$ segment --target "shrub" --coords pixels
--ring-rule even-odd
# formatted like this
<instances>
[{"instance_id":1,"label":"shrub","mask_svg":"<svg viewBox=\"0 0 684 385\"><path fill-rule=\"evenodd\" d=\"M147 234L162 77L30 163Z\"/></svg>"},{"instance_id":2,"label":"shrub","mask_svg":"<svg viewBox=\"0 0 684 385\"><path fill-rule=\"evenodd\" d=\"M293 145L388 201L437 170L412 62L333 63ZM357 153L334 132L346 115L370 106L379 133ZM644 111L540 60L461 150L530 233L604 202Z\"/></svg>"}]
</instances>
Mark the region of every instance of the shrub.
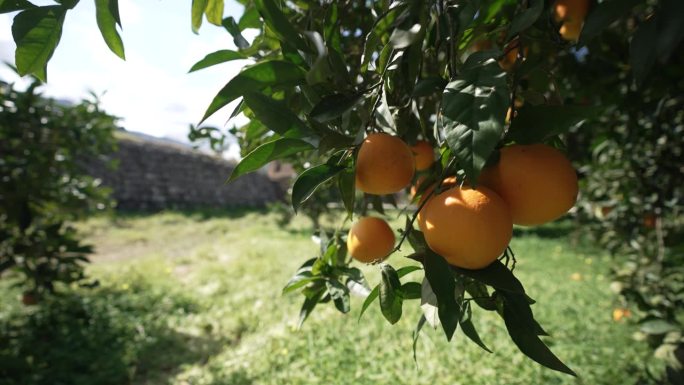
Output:
<instances>
[{"instance_id":1,"label":"shrub","mask_svg":"<svg viewBox=\"0 0 684 385\"><path fill-rule=\"evenodd\" d=\"M92 248L81 243L73 229L66 222L94 210L103 210L110 206L108 191L99 185L99 181L84 174L81 164L113 150L116 119L99 110L97 101L84 101L75 105L67 105L41 96L37 89L39 83L34 83L25 91L19 91L11 84L0 81L0 176L0 273L10 270L22 277L20 282L27 290L24 302L33 303L45 292L54 292L56 282L70 283L83 279L83 266Z\"/></svg>"}]
</instances>

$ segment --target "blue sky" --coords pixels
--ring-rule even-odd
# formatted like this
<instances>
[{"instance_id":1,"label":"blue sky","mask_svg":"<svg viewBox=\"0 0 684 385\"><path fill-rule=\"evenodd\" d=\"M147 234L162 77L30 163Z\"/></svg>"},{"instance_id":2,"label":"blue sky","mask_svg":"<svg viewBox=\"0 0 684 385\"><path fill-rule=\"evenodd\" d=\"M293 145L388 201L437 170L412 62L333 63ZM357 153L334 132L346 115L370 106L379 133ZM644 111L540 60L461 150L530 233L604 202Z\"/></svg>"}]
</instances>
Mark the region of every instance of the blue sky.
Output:
<instances>
[{"instance_id":1,"label":"blue sky","mask_svg":"<svg viewBox=\"0 0 684 385\"><path fill-rule=\"evenodd\" d=\"M189 124L198 122L215 94L248 62L244 61L231 62L189 74L188 69L207 54L219 49L235 49L232 39L223 28L214 26L205 21L198 35L193 34L190 27L190 14L191 0L119 0L123 30L122 35L126 52L126 61L121 60L108 50L96 25L93 1L83 0L68 14L61 41L48 67L48 83L44 89L45 94L53 97L75 100L87 97L90 89L101 96L102 104L106 111L123 119L121 123L126 129L143 132L151 135L185 141ZM11 34L12 15L0 15L0 60L14 63L14 46ZM223 127L234 103L211 118L206 124ZM224 16L240 17L243 7L235 2L227 0ZM0 76L3 80L22 83L11 70L2 65ZM39 5L53 4L49 0L33 1ZM235 154L238 149L234 146L230 153Z\"/></svg>"}]
</instances>

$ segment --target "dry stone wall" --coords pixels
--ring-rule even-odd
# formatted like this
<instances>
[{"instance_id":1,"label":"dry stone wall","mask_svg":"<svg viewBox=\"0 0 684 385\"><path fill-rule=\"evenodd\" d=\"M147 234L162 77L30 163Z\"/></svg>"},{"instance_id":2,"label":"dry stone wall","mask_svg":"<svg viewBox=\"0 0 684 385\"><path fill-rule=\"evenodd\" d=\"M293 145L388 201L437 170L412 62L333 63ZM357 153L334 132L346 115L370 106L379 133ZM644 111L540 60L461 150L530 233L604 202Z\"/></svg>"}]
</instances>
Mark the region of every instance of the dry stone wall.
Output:
<instances>
[{"instance_id":1,"label":"dry stone wall","mask_svg":"<svg viewBox=\"0 0 684 385\"><path fill-rule=\"evenodd\" d=\"M155 210L172 208L229 207L260 207L272 202L284 199L285 192L281 184L273 181L261 173L248 174L229 184L224 183L236 165L219 157L206 154L182 145L146 139L126 133L119 136L118 151L111 155L118 167L111 169L102 162L88 162L85 167L92 176L102 179L104 185L113 189L113 197L117 202L117 208L123 210Z\"/></svg>"}]
</instances>

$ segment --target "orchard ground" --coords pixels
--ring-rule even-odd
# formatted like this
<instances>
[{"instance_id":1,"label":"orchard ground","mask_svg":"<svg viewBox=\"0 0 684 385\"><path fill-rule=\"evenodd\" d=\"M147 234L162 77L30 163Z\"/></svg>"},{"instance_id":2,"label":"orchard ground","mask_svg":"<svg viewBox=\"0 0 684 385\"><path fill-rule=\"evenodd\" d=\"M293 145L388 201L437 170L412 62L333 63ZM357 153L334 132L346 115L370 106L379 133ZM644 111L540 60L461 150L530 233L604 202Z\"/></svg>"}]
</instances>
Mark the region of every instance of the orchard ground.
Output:
<instances>
[{"instance_id":1,"label":"orchard ground","mask_svg":"<svg viewBox=\"0 0 684 385\"><path fill-rule=\"evenodd\" d=\"M546 340L557 355L580 375L579 379L548 370L525 358L508 338L502 321L492 312L473 317L484 341L495 353L490 355L469 341L459 331L451 343L447 343L441 331L425 328L417 344L418 366L413 362L411 334L420 313L417 300L405 302L403 319L391 328L380 313L377 301L357 323L362 298L352 298L352 313L342 316L329 304L319 305L300 331L295 331L301 299L300 295L281 296L281 289L299 265L315 254L317 247L310 238L310 224L302 215L282 227L272 211L232 211L221 213L198 212L92 218L76 225L98 250L86 272L101 284L93 289L75 288L38 306L22 307L19 292L7 279L0 280L0 335L12 336L0 344L0 371L3 384L275 384L593 384L631 384L641 362L649 355L645 344L632 340L634 329L625 320L613 321L612 311L620 305L608 286L609 256L574 236L569 223L561 222L529 230L516 228L512 244L517 257L516 275L522 280L530 295L545 306L532 306L537 318L554 337ZM372 286L380 277L377 265L362 267ZM399 255L391 256L393 265L409 264L401 256L411 253L407 244ZM420 280L420 271L401 279ZM396 220L392 228L402 227Z\"/></svg>"}]
</instances>

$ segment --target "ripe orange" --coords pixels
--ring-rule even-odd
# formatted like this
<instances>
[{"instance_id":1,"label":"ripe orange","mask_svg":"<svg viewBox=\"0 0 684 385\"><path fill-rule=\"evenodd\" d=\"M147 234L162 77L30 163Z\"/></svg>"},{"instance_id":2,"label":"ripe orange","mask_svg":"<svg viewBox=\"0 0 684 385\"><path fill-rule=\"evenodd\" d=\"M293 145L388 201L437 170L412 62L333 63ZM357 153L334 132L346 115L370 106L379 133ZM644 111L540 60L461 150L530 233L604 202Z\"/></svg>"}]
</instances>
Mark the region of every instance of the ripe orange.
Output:
<instances>
[{"instance_id":1,"label":"ripe orange","mask_svg":"<svg viewBox=\"0 0 684 385\"><path fill-rule=\"evenodd\" d=\"M516 45L516 47L508 49L504 55L499 61L500 67L505 71L510 71L514 66L517 59L519 49Z\"/></svg>"},{"instance_id":2,"label":"ripe orange","mask_svg":"<svg viewBox=\"0 0 684 385\"><path fill-rule=\"evenodd\" d=\"M424 176L419 176L415 183L411 186L410 191L410 197L412 201L413 199L418 192L423 182L425 181L426 177Z\"/></svg>"},{"instance_id":3,"label":"ripe orange","mask_svg":"<svg viewBox=\"0 0 684 385\"><path fill-rule=\"evenodd\" d=\"M414 186L411 187L410 193L412 197L416 195L421 187L422 183L424 182L426 178L425 176L421 176L416 182ZM442 183L442 189L443 189L455 186L457 184L457 180L455 176L451 176L444 179ZM432 185L425 188L425 190L421 192L421 197L420 202L422 202L432 191L436 187L437 183L432 183Z\"/></svg>"},{"instance_id":4,"label":"ripe orange","mask_svg":"<svg viewBox=\"0 0 684 385\"><path fill-rule=\"evenodd\" d=\"M513 223L520 225L538 225L557 219L568 211L575 203L578 192L578 184L576 172L570 162L558 149L542 144L512 145L501 149L499 162L495 165L484 169L479 180L480 184L491 189L501 196L510 207Z\"/></svg>"},{"instance_id":5,"label":"ripe orange","mask_svg":"<svg viewBox=\"0 0 684 385\"><path fill-rule=\"evenodd\" d=\"M587 15L589 6L589 0L558 0L554 3L553 10L553 14L555 22L567 21L577 23L581 26Z\"/></svg>"},{"instance_id":6,"label":"ripe orange","mask_svg":"<svg viewBox=\"0 0 684 385\"><path fill-rule=\"evenodd\" d=\"M475 41L471 47L472 52L478 52L492 49L493 48L493 44L491 40L485 39L482 39Z\"/></svg>"},{"instance_id":7,"label":"ripe orange","mask_svg":"<svg viewBox=\"0 0 684 385\"><path fill-rule=\"evenodd\" d=\"M650 229L655 228L656 222L656 216L652 213L648 213L643 216L643 226Z\"/></svg>"},{"instance_id":8,"label":"ripe orange","mask_svg":"<svg viewBox=\"0 0 684 385\"><path fill-rule=\"evenodd\" d=\"M372 133L366 138L360 148L356 163L356 188L366 193L379 195L395 193L406 187L411 181L415 172L415 163L413 154L407 144L397 137L382 133Z\"/></svg>"},{"instance_id":9,"label":"ripe orange","mask_svg":"<svg viewBox=\"0 0 684 385\"><path fill-rule=\"evenodd\" d=\"M581 33L582 27L582 22L567 21L562 24L559 30L559 33L564 40L569 41L577 41Z\"/></svg>"},{"instance_id":10,"label":"ripe orange","mask_svg":"<svg viewBox=\"0 0 684 385\"><path fill-rule=\"evenodd\" d=\"M388 256L394 247L395 239L395 235L385 220L375 217L362 217L350 228L347 240L347 247L349 252L354 259L364 263L368 263L381 260Z\"/></svg>"},{"instance_id":11,"label":"ripe orange","mask_svg":"<svg viewBox=\"0 0 684 385\"><path fill-rule=\"evenodd\" d=\"M37 305L39 303L39 299L38 295L32 292L24 292L23 294L22 292L22 296L21 300L24 305L27 306Z\"/></svg>"},{"instance_id":12,"label":"ripe orange","mask_svg":"<svg viewBox=\"0 0 684 385\"><path fill-rule=\"evenodd\" d=\"M421 140L416 143L411 149L415 159L415 167L417 171L422 171L427 169L431 167L434 162L434 151L432 146L430 142Z\"/></svg>"},{"instance_id":13,"label":"ripe orange","mask_svg":"<svg viewBox=\"0 0 684 385\"><path fill-rule=\"evenodd\" d=\"M469 187L455 187L445 191L431 199L424 207L419 225L424 234L426 242L431 249L442 256L452 265L468 269L479 269L488 266L502 254L508 245L512 236L512 221L509 209L501 197L491 190L485 187L479 187L475 190Z\"/></svg>"}]
</instances>

